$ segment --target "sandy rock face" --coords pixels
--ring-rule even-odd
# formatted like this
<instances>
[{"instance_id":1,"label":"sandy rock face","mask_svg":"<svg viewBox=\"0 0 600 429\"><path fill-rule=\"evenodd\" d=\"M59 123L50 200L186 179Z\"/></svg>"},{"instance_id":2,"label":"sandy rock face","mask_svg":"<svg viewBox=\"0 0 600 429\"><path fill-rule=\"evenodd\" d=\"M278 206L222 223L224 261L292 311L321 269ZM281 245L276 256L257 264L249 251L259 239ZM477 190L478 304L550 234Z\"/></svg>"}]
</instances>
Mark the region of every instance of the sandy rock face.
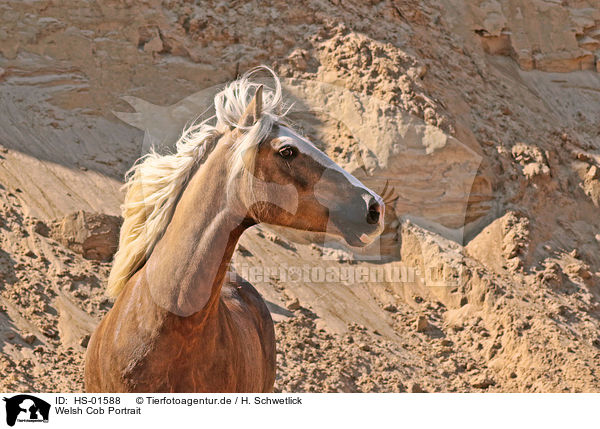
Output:
<instances>
[{"instance_id":1,"label":"sandy rock face","mask_svg":"<svg viewBox=\"0 0 600 429\"><path fill-rule=\"evenodd\" d=\"M489 225L471 241L468 244L465 248L468 254L482 262L487 267L499 272L505 269L516 269L522 266L523 259L526 259L529 240L529 222L527 218L514 212L509 212Z\"/></svg>"},{"instance_id":2,"label":"sandy rock face","mask_svg":"<svg viewBox=\"0 0 600 429\"><path fill-rule=\"evenodd\" d=\"M472 31L478 36L485 51L490 54L510 56L516 60L522 69L527 70L535 69L552 72L567 72L583 70L600 71L597 66L600 55L600 8L596 2L591 0L566 3L550 1L537 1L525 2L517 0L478 0L470 3L468 9L473 20Z\"/></svg>"},{"instance_id":3,"label":"sandy rock face","mask_svg":"<svg viewBox=\"0 0 600 429\"><path fill-rule=\"evenodd\" d=\"M591 166L585 176L582 185L582 187L586 194L591 200L596 207L600 207L600 172L597 166Z\"/></svg>"},{"instance_id":4,"label":"sandy rock face","mask_svg":"<svg viewBox=\"0 0 600 429\"><path fill-rule=\"evenodd\" d=\"M59 242L64 246L77 253L81 254L84 258L101 261L109 261L117 250L119 238L119 230L122 220L120 217L97 213L91 213L79 211L66 216L62 219L54 222L51 227L50 236Z\"/></svg>"}]
</instances>

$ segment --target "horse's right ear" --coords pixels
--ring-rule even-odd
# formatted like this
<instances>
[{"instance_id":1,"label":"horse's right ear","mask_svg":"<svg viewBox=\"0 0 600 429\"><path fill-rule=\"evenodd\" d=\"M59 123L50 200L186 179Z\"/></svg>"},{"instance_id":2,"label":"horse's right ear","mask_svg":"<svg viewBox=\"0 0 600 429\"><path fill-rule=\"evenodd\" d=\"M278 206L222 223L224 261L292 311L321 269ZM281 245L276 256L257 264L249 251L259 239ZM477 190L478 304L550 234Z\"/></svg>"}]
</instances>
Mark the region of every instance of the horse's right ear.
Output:
<instances>
[{"instance_id":1,"label":"horse's right ear","mask_svg":"<svg viewBox=\"0 0 600 429\"><path fill-rule=\"evenodd\" d=\"M261 83L257 88L254 96L252 100L248 105L244 113L238 122L238 127L250 127L258 121L262 115L263 97L263 86Z\"/></svg>"}]
</instances>

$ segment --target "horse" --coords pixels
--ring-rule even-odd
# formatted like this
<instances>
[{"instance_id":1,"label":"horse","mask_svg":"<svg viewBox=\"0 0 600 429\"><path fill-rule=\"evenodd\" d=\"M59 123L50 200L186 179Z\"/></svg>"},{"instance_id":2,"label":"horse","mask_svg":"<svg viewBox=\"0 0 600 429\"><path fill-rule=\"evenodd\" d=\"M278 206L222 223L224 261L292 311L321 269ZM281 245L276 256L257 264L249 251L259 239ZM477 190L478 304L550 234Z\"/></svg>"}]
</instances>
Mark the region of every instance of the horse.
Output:
<instances>
[{"instance_id":1,"label":"horse","mask_svg":"<svg viewBox=\"0 0 600 429\"><path fill-rule=\"evenodd\" d=\"M162 155L153 151L138 160L126 175L123 221L118 247L108 281L107 292L116 300L90 338L86 354L84 376L86 392L272 392L276 371L276 350L274 325L265 303L255 288L239 276L226 275L239 237L249 228L261 223L333 235L354 247L363 247L373 242L382 232L385 205L382 198L340 167L310 141L296 132L287 119L280 80L270 68L262 66L248 72L224 87L214 98L215 115L184 130L176 145L176 153ZM274 84L268 87L251 80L260 69L271 73Z\"/></svg>"}]
</instances>

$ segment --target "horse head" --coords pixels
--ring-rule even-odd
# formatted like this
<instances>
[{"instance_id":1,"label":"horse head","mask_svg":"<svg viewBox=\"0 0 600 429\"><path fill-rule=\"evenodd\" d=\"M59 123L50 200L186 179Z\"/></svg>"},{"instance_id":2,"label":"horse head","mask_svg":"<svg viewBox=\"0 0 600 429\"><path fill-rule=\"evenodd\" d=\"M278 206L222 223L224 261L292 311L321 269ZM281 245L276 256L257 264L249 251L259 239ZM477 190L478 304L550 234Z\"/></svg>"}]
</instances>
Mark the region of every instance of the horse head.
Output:
<instances>
[{"instance_id":1,"label":"horse head","mask_svg":"<svg viewBox=\"0 0 600 429\"><path fill-rule=\"evenodd\" d=\"M246 91L254 90L254 94L237 123L231 125L229 144L234 155L232 162L234 171L229 182L228 193L232 203L240 205L254 221L308 231L326 233L344 239L350 246L363 247L373 242L382 231L385 205L381 197L339 166L313 143L295 131L284 119L274 113L275 107L281 103L281 90L276 79L275 89L269 90L262 85L251 83L242 79L238 80Z\"/></svg>"}]
</instances>

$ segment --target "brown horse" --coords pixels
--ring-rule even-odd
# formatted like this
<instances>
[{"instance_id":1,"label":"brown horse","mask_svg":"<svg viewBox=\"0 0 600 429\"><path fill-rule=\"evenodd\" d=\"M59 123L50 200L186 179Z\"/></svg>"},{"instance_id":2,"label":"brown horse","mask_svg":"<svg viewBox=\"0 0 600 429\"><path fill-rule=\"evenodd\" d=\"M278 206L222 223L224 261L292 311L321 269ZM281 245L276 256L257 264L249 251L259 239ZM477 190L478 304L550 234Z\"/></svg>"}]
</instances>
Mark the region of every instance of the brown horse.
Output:
<instances>
[{"instance_id":1,"label":"brown horse","mask_svg":"<svg viewBox=\"0 0 600 429\"><path fill-rule=\"evenodd\" d=\"M133 168L128 179L120 244L109 280L109 292L118 296L113 307L103 319L91 338L86 355L85 378L86 391L94 392L272 392L275 378L275 344L273 323L262 297L248 282L231 280L226 274L236 244L245 229L261 222L308 231L324 232L339 236L352 246L364 246L372 242L383 230L384 205L380 197L342 169L316 147L285 124L282 109L281 85L275 75L274 89L268 89L249 80L251 73L231 83L215 97L216 125L209 125L208 120L187 130L179 141L176 154L163 156L151 153Z\"/></svg>"}]
</instances>

